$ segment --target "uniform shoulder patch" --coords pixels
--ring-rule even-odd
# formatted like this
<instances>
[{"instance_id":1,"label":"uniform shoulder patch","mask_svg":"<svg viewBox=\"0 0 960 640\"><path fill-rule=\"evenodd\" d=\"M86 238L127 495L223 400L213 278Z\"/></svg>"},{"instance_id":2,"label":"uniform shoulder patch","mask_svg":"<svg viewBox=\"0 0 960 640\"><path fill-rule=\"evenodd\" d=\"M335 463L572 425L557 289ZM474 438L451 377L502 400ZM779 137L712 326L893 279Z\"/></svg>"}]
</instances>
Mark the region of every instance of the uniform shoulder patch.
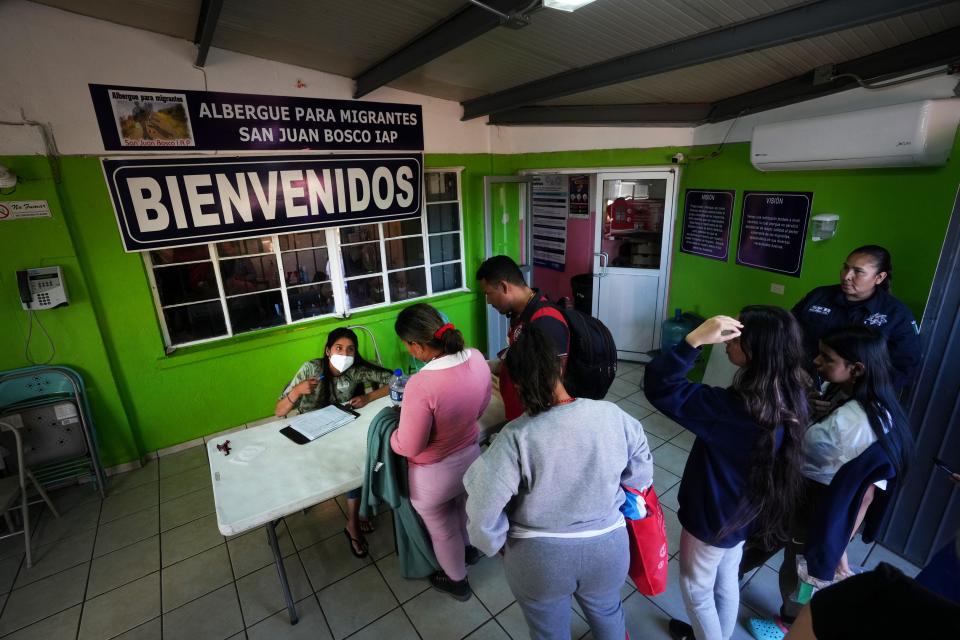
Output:
<instances>
[{"instance_id":1,"label":"uniform shoulder patch","mask_svg":"<svg viewBox=\"0 0 960 640\"><path fill-rule=\"evenodd\" d=\"M874 313L867 317L864 321L865 325L877 326L877 327L885 325L888 321L888 315L879 313Z\"/></svg>"}]
</instances>

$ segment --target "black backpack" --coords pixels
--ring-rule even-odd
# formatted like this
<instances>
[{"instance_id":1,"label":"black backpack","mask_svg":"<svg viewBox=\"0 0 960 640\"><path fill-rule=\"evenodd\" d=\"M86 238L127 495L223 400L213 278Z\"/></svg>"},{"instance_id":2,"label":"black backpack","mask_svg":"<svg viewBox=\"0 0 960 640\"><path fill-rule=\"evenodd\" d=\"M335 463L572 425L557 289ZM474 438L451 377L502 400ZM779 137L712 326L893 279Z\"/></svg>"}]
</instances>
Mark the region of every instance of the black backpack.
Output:
<instances>
[{"instance_id":1,"label":"black backpack","mask_svg":"<svg viewBox=\"0 0 960 640\"><path fill-rule=\"evenodd\" d=\"M564 386L572 396L600 400L606 395L615 378L617 369L617 351L613 337L608 328L598 319L577 310L560 307L551 303L543 306L534 313L531 320L542 315L560 314L568 327L570 339L564 382Z\"/></svg>"}]
</instances>

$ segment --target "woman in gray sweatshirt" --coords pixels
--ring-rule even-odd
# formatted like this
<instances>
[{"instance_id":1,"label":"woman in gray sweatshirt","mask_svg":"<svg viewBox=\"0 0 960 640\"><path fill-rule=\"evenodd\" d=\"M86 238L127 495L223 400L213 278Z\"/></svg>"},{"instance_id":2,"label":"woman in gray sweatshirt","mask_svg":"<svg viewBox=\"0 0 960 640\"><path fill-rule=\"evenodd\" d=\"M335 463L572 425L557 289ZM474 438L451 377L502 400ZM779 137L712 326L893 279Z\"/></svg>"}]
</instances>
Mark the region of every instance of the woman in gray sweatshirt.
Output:
<instances>
[{"instance_id":1,"label":"woman in gray sweatshirt","mask_svg":"<svg viewBox=\"0 0 960 640\"><path fill-rule=\"evenodd\" d=\"M485 453L472 464L463 479L467 492L468 533L472 544L489 556L501 551L507 580L523 612L533 640L569 638L571 594L577 599L597 640L623 640L626 628L619 595L629 567L628 537L620 508L625 500L622 484L642 491L653 483L653 460L641 424L612 403L571 397L561 383L561 368L547 335L530 325L508 351L506 362L512 373L527 413L507 424Z\"/></svg>"}]
</instances>

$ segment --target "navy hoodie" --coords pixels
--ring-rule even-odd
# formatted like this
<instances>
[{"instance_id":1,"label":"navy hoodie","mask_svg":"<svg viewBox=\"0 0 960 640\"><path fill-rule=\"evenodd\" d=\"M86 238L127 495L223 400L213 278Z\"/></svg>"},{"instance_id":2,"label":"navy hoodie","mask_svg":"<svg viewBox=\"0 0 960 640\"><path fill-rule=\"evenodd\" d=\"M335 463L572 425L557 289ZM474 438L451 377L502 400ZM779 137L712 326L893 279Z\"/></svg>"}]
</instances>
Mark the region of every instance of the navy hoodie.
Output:
<instances>
[{"instance_id":1,"label":"navy hoodie","mask_svg":"<svg viewBox=\"0 0 960 640\"><path fill-rule=\"evenodd\" d=\"M679 520L684 529L701 541L717 547L731 548L747 538L751 528L750 522L732 531L723 530L741 514L741 506L746 495L754 448L764 432L747 413L740 398L730 390L691 382L685 378L701 351L683 341L674 349L662 353L645 367L644 392L653 406L697 436L687 460L679 490ZM776 447L782 442L782 427L777 427Z\"/></svg>"},{"instance_id":2,"label":"navy hoodie","mask_svg":"<svg viewBox=\"0 0 960 640\"><path fill-rule=\"evenodd\" d=\"M833 580L835 570L848 544L864 494L869 486L879 480L888 480L887 489L877 490L866 515L862 537L865 543L872 542L876 537L892 494L896 491L896 470L880 442L874 442L858 456L844 464L836 474L827 489L824 497L817 507L808 526L804 554L809 575L821 580Z\"/></svg>"},{"instance_id":3,"label":"navy hoodie","mask_svg":"<svg viewBox=\"0 0 960 640\"><path fill-rule=\"evenodd\" d=\"M910 384L919 366L921 349L918 327L909 309L900 301L887 291L878 287L869 299L862 301L848 301L838 284L816 288L810 292L792 308L792 312L804 330L804 347L810 362L817 356L819 339L830 330L849 325L863 325L873 327L886 337L891 360L894 370L893 380L896 388L901 389Z\"/></svg>"}]
</instances>

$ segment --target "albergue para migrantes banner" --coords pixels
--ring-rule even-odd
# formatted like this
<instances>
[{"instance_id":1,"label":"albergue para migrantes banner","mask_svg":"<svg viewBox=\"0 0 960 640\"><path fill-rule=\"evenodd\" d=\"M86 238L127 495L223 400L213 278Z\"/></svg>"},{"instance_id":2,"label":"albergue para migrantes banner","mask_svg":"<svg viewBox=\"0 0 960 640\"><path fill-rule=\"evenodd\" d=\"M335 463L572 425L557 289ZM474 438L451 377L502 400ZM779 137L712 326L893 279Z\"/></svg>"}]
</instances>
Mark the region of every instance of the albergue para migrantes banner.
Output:
<instances>
[{"instance_id":1,"label":"albergue para migrantes banner","mask_svg":"<svg viewBox=\"0 0 960 640\"><path fill-rule=\"evenodd\" d=\"M134 151L155 152L160 149L223 150L289 150L423 151L422 109L420 105L249 94L148 88L89 84L91 95L105 149L111 151Z\"/></svg>"},{"instance_id":2,"label":"albergue para migrantes banner","mask_svg":"<svg viewBox=\"0 0 960 640\"><path fill-rule=\"evenodd\" d=\"M134 159L130 158L103 159L102 163L126 252L133 252L273 234L284 234L336 226L395 220L421 216L422 154L349 155L331 156L268 156Z\"/></svg>"}]
</instances>

